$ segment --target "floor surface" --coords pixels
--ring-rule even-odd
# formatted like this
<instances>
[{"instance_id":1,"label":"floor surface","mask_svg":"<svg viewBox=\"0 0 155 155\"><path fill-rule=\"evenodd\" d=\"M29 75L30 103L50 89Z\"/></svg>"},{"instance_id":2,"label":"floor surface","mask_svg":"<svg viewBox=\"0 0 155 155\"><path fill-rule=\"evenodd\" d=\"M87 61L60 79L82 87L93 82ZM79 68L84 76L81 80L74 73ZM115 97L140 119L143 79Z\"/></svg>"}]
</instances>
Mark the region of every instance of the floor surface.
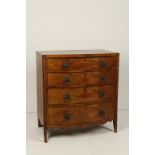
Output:
<instances>
[{"instance_id":1,"label":"floor surface","mask_svg":"<svg viewBox=\"0 0 155 155\"><path fill-rule=\"evenodd\" d=\"M49 137L48 142L49 143L44 143L43 140L43 129L37 127L37 118L36 113L27 113L27 155L128 155L128 130L129 132L128 125L128 110L119 110L118 115L118 132L116 133L113 132L113 127L112 122L109 122L103 126L98 127L87 131L82 132L78 132L71 134L67 134L53 135Z\"/></svg>"}]
</instances>

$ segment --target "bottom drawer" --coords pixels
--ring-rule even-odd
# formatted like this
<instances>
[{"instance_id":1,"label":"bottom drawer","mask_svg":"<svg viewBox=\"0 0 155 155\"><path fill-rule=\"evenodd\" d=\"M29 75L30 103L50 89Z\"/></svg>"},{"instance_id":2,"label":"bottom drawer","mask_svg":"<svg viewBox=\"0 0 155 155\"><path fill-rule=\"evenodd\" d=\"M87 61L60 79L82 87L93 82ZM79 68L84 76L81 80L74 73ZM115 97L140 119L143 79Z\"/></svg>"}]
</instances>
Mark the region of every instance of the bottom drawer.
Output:
<instances>
[{"instance_id":1,"label":"bottom drawer","mask_svg":"<svg viewBox=\"0 0 155 155\"><path fill-rule=\"evenodd\" d=\"M64 128L73 127L78 127L81 125L90 125L103 123L112 120L114 116L114 110L113 105L115 105L111 102L107 103L101 104L95 104L82 106L70 107L62 107L64 106L58 107L49 107L47 113L48 113L47 116L48 117L47 122L48 127Z\"/></svg>"}]
</instances>

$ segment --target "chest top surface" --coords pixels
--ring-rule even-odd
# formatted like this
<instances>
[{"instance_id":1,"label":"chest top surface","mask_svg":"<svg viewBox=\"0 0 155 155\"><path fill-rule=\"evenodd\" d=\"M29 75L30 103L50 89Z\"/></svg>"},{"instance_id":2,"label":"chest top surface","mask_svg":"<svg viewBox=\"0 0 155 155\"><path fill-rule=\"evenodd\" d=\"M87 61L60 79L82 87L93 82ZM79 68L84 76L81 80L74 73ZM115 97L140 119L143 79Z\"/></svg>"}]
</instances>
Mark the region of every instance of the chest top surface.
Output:
<instances>
[{"instance_id":1,"label":"chest top surface","mask_svg":"<svg viewBox=\"0 0 155 155\"><path fill-rule=\"evenodd\" d=\"M93 50L62 50L56 51L58 50L52 51L37 51L37 54L44 55L48 56L46 57L50 57L61 56L59 57L66 56L64 57L69 56L80 57L95 56L104 56L102 55L107 56L115 56L119 53L118 52L114 52L106 50L100 49L95 49Z\"/></svg>"}]
</instances>

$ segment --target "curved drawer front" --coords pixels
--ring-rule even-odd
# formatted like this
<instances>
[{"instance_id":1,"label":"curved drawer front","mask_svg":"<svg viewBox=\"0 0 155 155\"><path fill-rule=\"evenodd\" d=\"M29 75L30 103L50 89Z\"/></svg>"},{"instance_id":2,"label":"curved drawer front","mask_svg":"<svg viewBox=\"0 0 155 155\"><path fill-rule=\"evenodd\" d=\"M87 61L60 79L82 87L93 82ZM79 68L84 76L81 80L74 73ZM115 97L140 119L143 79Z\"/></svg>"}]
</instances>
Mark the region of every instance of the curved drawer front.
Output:
<instances>
[{"instance_id":1,"label":"curved drawer front","mask_svg":"<svg viewBox=\"0 0 155 155\"><path fill-rule=\"evenodd\" d=\"M107 68L110 67L116 67L116 57L95 57L93 58L77 58L61 59L47 59L47 70L50 71L56 72L61 71L69 71L84 70L101 69Z\"/></svg>"},{"instance_id":2,"label":"curved drawer front","mask_svg":"<svg viewBox=\"0 0 155 155\"><path fill-rule=\"evenodd\" d=\"M95 124L96 122L100 123L102 122L111 121L112 120L114 116L113 107L113 103L111 102L107 102L107 103L100 105L101 104L96 104L84 106L70 107L62 107L64 106L58 107L49 107L48 110L48 126L55 127L67 127L72 126L70 127L76 126L82 124Z\"/></svg>"},{"instance_id":3,"label":"curved drawer front","mask_svg":"<svg viewBox=\"0 0 155 155\"><path fill-rule=\"evenodd\" d=\"M77 86L84 85L84 74L80 73L48 73L47 78L48 78L47 82L48 80L48 86L75 86L73 85Z\"/></svg>"},{"instance_id":4,"label":"curved drawer front","mask_svg":"<svg viewBox=\"0 0 155 155\"><path fill-rule=\"evenodd\" d=\"M81 107L76 108L74 107L64 107L60 106L62 107L52 107L48 108L47 119L48 117L48 125L56 125L60 126L72 124L77 124L81 122L84 122L84 109Z\"/></svg>"},{"instance_id":5,"label":"curved drawer front","mask_svg":"<svg viewBox=\"0 0 155 155\"><path fill-rule=\"evenodd\" d=\"M57 87L62 86L60 87L67 86L75 86L92 85L98 85L115 84L116 82L116 74L117 76L116 70L104 70L104 71L86 72L76 73L78 72L71 73L73 72L63 73L48 73L47 76L48 86L55 87Z\"/></svg>"},{"instance_id":6,"label":"curved drawer front","mask_svg":"<svg viewBox=\"0 0 155 155\"><path fill-rule=\"evenodd\" d=\"M116 70L104 70L104 71L88 72L86 72L86 83L89 85L97 84L98 85L115 84L116 82L116 77L117 75Z\"/></svg>"},{"instance_id":7,"label":"curved drawer front","mask_svg":"<svg viewBox=\"0 0 155 155\"><path fill-rule=\"evenodd\" d=\"M112 102L107 102L103 104L98 103L100 104L96 104L88 105L84 108L86 108L85 119L86 117L86 122L94 122L101 121L105 120L110 121L113 119L114 115L114 107L113 109L114 103Z\"/></svg>"},{"instance_id":8,"label":"curved drawer front","mask_svg":"<svg viewBox=\"0 0 155 155\"><path fill-rule=\"evenodd\" d=\"M79 88L49 88L48 91L48 104L73 104L86 103L100 101L101 103L105 101L113 101L115 96L115 87L113 86L99 86L101 87L95 86L91 86L93 87Z\"/></svg>"}]
</instances>

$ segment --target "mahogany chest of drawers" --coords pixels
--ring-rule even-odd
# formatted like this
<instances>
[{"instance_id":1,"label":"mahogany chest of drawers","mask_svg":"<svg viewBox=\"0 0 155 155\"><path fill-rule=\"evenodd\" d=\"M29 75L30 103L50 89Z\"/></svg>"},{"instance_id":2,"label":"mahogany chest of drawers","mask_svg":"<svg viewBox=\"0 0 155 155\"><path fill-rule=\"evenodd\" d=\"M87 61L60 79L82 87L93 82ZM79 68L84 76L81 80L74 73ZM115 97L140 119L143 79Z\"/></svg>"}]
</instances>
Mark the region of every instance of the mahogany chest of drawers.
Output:
<instances>
[{"instance_id":1,"label":"mahogany chest of drawers","mask_svg":"<svg viewBox=\"0 0 155 155\"><path fill-rule=\"evenodd\" d=\"M117 132L117 111L118 89L118 82L119 60L119 53L114 53L109 51L101 50L73 50L71 51L59 51L37 52L37 101L38 127L43 126L44 132L44 141L47 142L47 133L48 129L61 128L61 129L82 128L86 128L90 126L94 126L98 125L103 124L109 121L113 121L114 131Z\"/></svg>"}]
</instances>

